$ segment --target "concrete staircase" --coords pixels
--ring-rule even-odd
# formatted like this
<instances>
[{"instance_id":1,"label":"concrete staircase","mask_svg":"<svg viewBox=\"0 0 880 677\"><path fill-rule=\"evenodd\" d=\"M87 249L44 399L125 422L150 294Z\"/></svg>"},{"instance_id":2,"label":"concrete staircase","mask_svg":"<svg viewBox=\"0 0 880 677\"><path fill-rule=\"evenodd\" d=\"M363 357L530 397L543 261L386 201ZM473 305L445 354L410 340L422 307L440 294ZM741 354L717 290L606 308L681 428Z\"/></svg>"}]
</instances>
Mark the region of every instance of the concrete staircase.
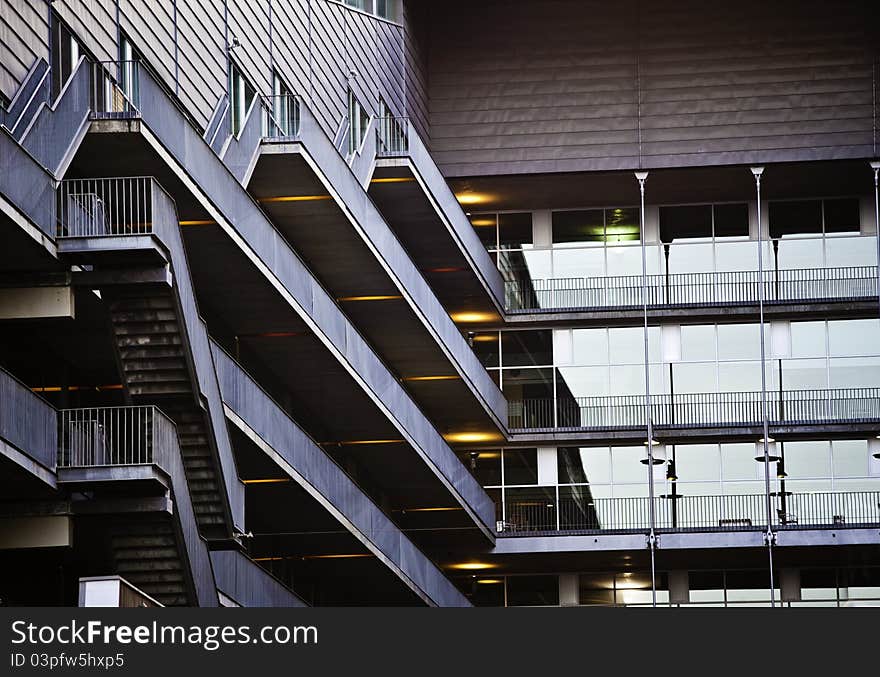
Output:
<instances>
[{"instance_id":1,"label":"concrete staircase","mask_svg":"<svg viewBox=\"0 0 880 677\"><path fill-rule=\"evenodd\" d=\"M208 541L228 538L222 485L218 473L219 462L212 444L212 433L208 419L194 388L195 379L187 357L186 339L174 289L145 286L105 289L124 387L133 404L156 404L176 423L187 483L200 532Z\"/></svg>"},{"instance_id":2,"label":"concrete staircase","mask_svg":"<svg viewBox=\"0 0 880 677\"><path fill-rule=\"evenodd\" d=\"M196 603L190 597L188 579L184 563L185 559L181 554L184 549L176 532L173 517L157 515L113 527L110 537L111 548L117 574L165 606L184 606Z\"/></svg>"}]
</instances>

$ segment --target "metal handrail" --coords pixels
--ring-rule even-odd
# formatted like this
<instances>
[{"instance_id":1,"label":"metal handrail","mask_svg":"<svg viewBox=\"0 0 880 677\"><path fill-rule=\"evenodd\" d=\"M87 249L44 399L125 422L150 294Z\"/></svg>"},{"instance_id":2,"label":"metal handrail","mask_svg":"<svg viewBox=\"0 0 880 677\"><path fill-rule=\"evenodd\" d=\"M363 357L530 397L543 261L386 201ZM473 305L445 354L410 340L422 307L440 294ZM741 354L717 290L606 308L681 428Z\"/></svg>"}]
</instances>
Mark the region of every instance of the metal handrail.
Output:
<instances>
[{"instance_id":1,"label":"metal handrail","mask_svg":"<svg viewBox=\"0 0 880 677\"><path fill-rule=\"evenodd\" d=\"M57 466L61 468L156 464L160 466L170 445L169 436L176 438L176 430L172 421L155 406L122 406L114 407L67 409L59 411L59 442Z\"/></svg>"},{"instance_id":2,"label":"metal handrail","mask_svg":"<svg viewBox=\"0 0 880 677\"><path fill-rule=\"evenodd\" d=\"M587 397L508 399L509 425L510 429L578 429L582 430L624 428L638 428L644 425L645 395ZM656 394L651 396L651 415L654 425L673 428L742 425L762 423L762 391L669 394ZM880 421L880 388L836 389L767 391L768 409L771 423L804 424L837 421Z\"/></svg>"},{"instance_id":3,"label":"metal handrail","mask_svg":"<svg viewBox=\"0 0 880 677\"><path fill-rule=\"evenodd\" d=\"M642 303L642 276L614 276L610 277L579 277L524 280L506 280L505 285L505 305L512 312L551 309L586 309L612 307L639 307ZM823 299L846 299L869 298L877 295L877 266L771 270L763 273L764 302L777 303ZM648 276L648 306L666 306L730 305L740 303L757 303L760 284L757 270L734 272L674 273Z\"/></svg>"},{"instance_id":4,"label":"metal handrail","mask_svg":"<svg viewBox=\"0 0 880 677\"><path fill-rule=\"evenodd\" d=\"M98 61L92 63L91 101L92 119L123 119L139 116L137 101L139 97L139 60L127 60L125 61Z\"/></svg>"},{"instance_id":5,"label":"metal handrail","mask_svg":"<svg viewBox=\"0 0 880 677\"><path fill-rule=\"evenodd\" d=\"M649 497L596 498L590 497L588 485L583 485L584 495L578 498L558 497L549 492L526 492L518 498L507 497L503 506L504 518L497 523L497 532L506 534L545 532L621 532L644 531L649 528ZM655 498L655 528L670 531L706 530L737 531L767 528L767 514L764 494L703 495L694 496L673 492ZM880 525L880 491L844 492L785 493L784 497L774 496L773 526L785 529ZM502 505L497 503L498 514L502 514Z\"/></svg>"},{"instance_id":6,"label":"metal handrail","mask_svg":"<svg viewBox=\"0 0 880 677\"><path fill-rule=\"evenodd\" d=\"M70 179L60 182L58 190L58 217L57 234L58 238L73 237L92 237L148 234L153 231L152 196L157 184L153 177L130 177L87 179Z\"/></svg>"},{"instance_id":7,"label":"metal handrail","mask_svg":"<svg viewBox=\"0 0 880 677\"><path fill-rule=\"evenodd\" d=\"M409 117L378 117L377 122L377 156L399 156L408 154L409 150L408 136L409 128Z\"/></svg>"},{"instance_id":8,"label":"metal handrail","mask_svg":"<svg viewBox=\"0 0 880 677\"><path fill-rule=\"evenodd\" d=\"M262 137L268 139L280 139L295 138L299 136L301 115L301 96L293 94L283 94L281 95L265 95L261 96L263 108L263 128Z\"/></svg>"}]
</instances>

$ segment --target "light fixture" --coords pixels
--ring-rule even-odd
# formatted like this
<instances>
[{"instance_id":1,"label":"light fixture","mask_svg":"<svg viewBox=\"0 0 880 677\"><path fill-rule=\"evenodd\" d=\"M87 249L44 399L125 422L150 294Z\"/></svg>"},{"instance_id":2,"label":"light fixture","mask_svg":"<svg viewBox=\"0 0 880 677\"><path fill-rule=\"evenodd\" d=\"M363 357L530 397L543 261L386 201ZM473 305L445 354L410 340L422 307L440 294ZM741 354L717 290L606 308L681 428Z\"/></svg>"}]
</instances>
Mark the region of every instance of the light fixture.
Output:
<instances>
[{"instance_id":1,"label":"light fixture","mask_svg":"<svg viewBox=\"0 0 880 677\"><path fill-rule=\"evenodd\" d=\"M352 446L365 445L373 445L396 444L402 443L406 440L400 439L367 439L363 440L353 440L339 441L321 442L322 445Z\"/></svg>"},{"instance_id":2,"label":"light fixture","mask_svg":"<svg viewBox=\"0 0 880 677\"><path fill-rule=\"evenodd\" d=\"M495 564L483 562L466 562L464 563L449 564L447 568L457 570L474 571L492 569L498 567Z\"/></svg>"},{"instance_id":3,"label":"light fixture","mask_svg":"<svg viewBox=\"0 0 880 677\"><path fill-rule=\"evenodd\" d=\"M415 182L416 179L413 177L384 177L380 178L375 178L371 179L370 183L402 183Z\"/></svg>"},{"instance_id":4,"label":"light fixture","mask_svg":"<svg viewBox=\"0 0 880 677\"><path fill-rule=\"evenodd\" d=\"M400 295L365 295L363 296L350 296L337 298L337 301L344 302L375 301L398 300L404 298Z\"/></svg>"},{"instance_id":5,"label":"light fixture","mask_svg":"<svg viewBox=\"0 0 880 677\"><path fill-rule=\"evenodd\" d=\"M455 195L456 198L461 205L468 205L479 204L490 200L491 196L484 193L470 192L465 192L463 193L459 193Z\"/></svg>"},{"instance_id":6,"label":"light fixture","mask_svg":"<svg viewBox=\"0 0 880 677\"><path fill-rule=\"evenodd\" d=\"M504 580L500 579L494 579L484 578L482 579L477 579L477 584L502 584Z\"/></svg>"},{"instance_id":7,"label":"light fixture","mask_svg":"<svg viewBox=\"0 0 880 677\"><path fill-rule=\"evenodd\" d=\"M651 451L650 460L647 454L639 461L643 464L647 465L651 461L652 465L660 465L666 462L666 449L664 444L654 439L653 438L650 442ZM643 444L646 448L650 445L646 440Z\"/></svg>"},{"instance_id":8,"label":"light fixture","mask_svg":"<svg viewBox=\"0 0 880 677\"><path fill-rule=\"evenodd\" d=\"M781 457L777 462L777 478L783 479L788 476L784 468L784 461Z\"/></svg>"},{"instance_id":9,"label":"light fixture","mask_svg":"<svg viewBox=\"0 0 880 677\"><path fill-rule=\"evenodd\" d=\"M289 478L265 478L263 479L250 479L242 480L242 483L247 485L252 484L260 484L283 483L287 483L291 481Z\"/></svg>"},{"instance_id":10,"label":"light fixture","mask_svg":"<svg viewBox=\"0 0 880 677\"><path fill-rule=\"evenodd\" d=\"M277 196L258 198L259 203L291 202L312 201L320 201L332 199L332 195L327 194L321 195L303 195L281 196Z\"/></svg>"},{"instance_id":11,"label":"light fixture","mask_svg":"<svg viewBox=\"0 0 880 677\"><path fill-rule=\"evenodd\" d=\"M472 443L498 441L502 439L500 433L488 432L459 432L457 433L448 433L444 435L444 439L448 442L453 443Z\"/></svg>"},{"instance_id":12,"label":"light fixture","mask_svg":"<svg viewBox=\"0 0 880 677\"><path fill-rule=\"evenodd\" d=\"M415 376L402 378L403 381L407 382L430 381L460 380L461 377L457 375L429 375L427 376Z\"/></svg>"},{"instance_id":13,"label":"light fixture","mask_svg":"<svg viewBox=\"0 0 880 677\"><path fill-rule=\"evenodd\" d=\"M497 314L489 312L469 311L464 311L460 312L454 312L449 315L454 322L463 323L493 322L499 319Z\"/></svg>"},{"instance_id":14,"label":"light fixture","mask_svg":"<svg viewBox=\"0 0 880 677\"><path fill-rule=\"evenodd\" d=\"M873 439L868 439L868 447L871 454L873 458L880 460L880 434Z\"/></svg>"},{"instance_id":15,"label":"light fixture","mask_svg":"<svg viewBox=\"0 0 880 677\"><path fill-rule=\"evenodd\" d=\"M670 460L667 467L666 474L666 479L671 482L677 482L678 478L676 471L675 462L674 460Z\"/></svg>"},{"instance_id":16,"label":"light fixture","mask_svg":"<svg viewBox=\"0 0 880 677\"><path fill-rule=\"evenodd\" d=\"M477 467L477 460L479 456L479 452L473 451L469 453L470 459L470 467L472 471L475 471Z\"/></svg>"},{"instance_id":17,"label":"light fixture","mask_svg":"<svg viewBox=\"0 0 880 677\"><path fill-rule=\"evenodd\" d=\"M475 227L493 227L497 224L495 219L481 218L471 219L471 224Z\"/></svg>"}]
</instances>

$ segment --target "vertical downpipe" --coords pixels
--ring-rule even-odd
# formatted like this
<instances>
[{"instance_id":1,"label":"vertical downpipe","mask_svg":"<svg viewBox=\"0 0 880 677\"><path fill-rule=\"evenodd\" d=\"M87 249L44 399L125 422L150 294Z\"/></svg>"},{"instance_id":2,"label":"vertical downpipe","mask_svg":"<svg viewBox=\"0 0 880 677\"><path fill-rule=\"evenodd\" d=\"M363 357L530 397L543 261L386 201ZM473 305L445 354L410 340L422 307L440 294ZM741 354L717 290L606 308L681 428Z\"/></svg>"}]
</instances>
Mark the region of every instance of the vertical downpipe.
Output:
<instances>
[{"instance_id":1,"label":"vertical downpipe","mask_svg":"<svg viewBox=\"0 0 880 677\"><path fill-rule=\"evenodd\" d=\"M656 607L657 600L656 589L656 577L655 554L656 543L655 524L656 520L654 500L654 486L653 479L654 471L652 410L650 378L648 318L647 260L645 230L645 185L648 175L648 171L636 171L635 176L639 184L640 196L640 232L642 263L642 285L645 385L645 414L647 438L646 444L647 452L647 465L649 497L649 532L647 542L651 558L652 606Z\"/></svg>"},{"instance_id":2,"label":"vertical downpipe","mask_svg":"<svg viewBox=\"0 0 880 677\"><path fill-rule=\"evenodd\" d=\"M769 569L769 576L771 607L775 607L775 601L773 563L773 547L775 536L772 527L772 512L770 492L769 424L767 406L765 339L764 300L763 257L763 231L761 201L761 177L764 170L762 166L751 167L756 187L758 242L758 290L761 368L761 408L763 431L763 452L765 488L765 501L767 525L767 531L764 537L768 547Z\"/></svg>"}]
</instances>

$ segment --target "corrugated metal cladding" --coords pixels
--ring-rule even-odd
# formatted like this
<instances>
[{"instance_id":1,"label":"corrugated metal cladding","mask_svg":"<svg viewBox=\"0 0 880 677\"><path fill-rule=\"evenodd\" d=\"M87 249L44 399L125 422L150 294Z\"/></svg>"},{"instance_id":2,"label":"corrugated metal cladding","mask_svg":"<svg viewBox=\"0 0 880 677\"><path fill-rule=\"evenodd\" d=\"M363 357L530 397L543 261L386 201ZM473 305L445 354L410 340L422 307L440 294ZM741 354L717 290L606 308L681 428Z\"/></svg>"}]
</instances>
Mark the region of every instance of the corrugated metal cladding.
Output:
<instances>
[{"instance_id":1,"label":"corrugated metal cladding","mask_svg":"<svg viewBox=\"0 0 880 677\"><path fill-rule=\"evenodd\" d=\"M430 141L434 157L446 175L457 176L797 160L866 157L876 153L876 85L879 78L877 0L741 0L734 2L620 0L616 3L594 0L483 0L431 3L427 16Z\"/></svg>"},{"instance_id":2,"label":"corrugated metal cladding","mask_svg":"<svg viewBox=\"0 0 880 677\"><path fill-rule=\"evenodd\" d=\"M232 56L259 92L270 93L273 67L281 74L292 91L313 102L313 109L329 134L334 134L347 107L347 89L349 82L365 106L377 113L380 95L398 116L406 111L407 62L404 47L404 28L326 0L56 0L52 6L98 60L118 59L118 36L120 28L188 109L197 123L205 126L227 85L226 39L235 37L242 45L232 50ZM45 0L0 0L0 92L11 98L37 56L48 59L48 6Z\"/></svg>"}]
</instances>

